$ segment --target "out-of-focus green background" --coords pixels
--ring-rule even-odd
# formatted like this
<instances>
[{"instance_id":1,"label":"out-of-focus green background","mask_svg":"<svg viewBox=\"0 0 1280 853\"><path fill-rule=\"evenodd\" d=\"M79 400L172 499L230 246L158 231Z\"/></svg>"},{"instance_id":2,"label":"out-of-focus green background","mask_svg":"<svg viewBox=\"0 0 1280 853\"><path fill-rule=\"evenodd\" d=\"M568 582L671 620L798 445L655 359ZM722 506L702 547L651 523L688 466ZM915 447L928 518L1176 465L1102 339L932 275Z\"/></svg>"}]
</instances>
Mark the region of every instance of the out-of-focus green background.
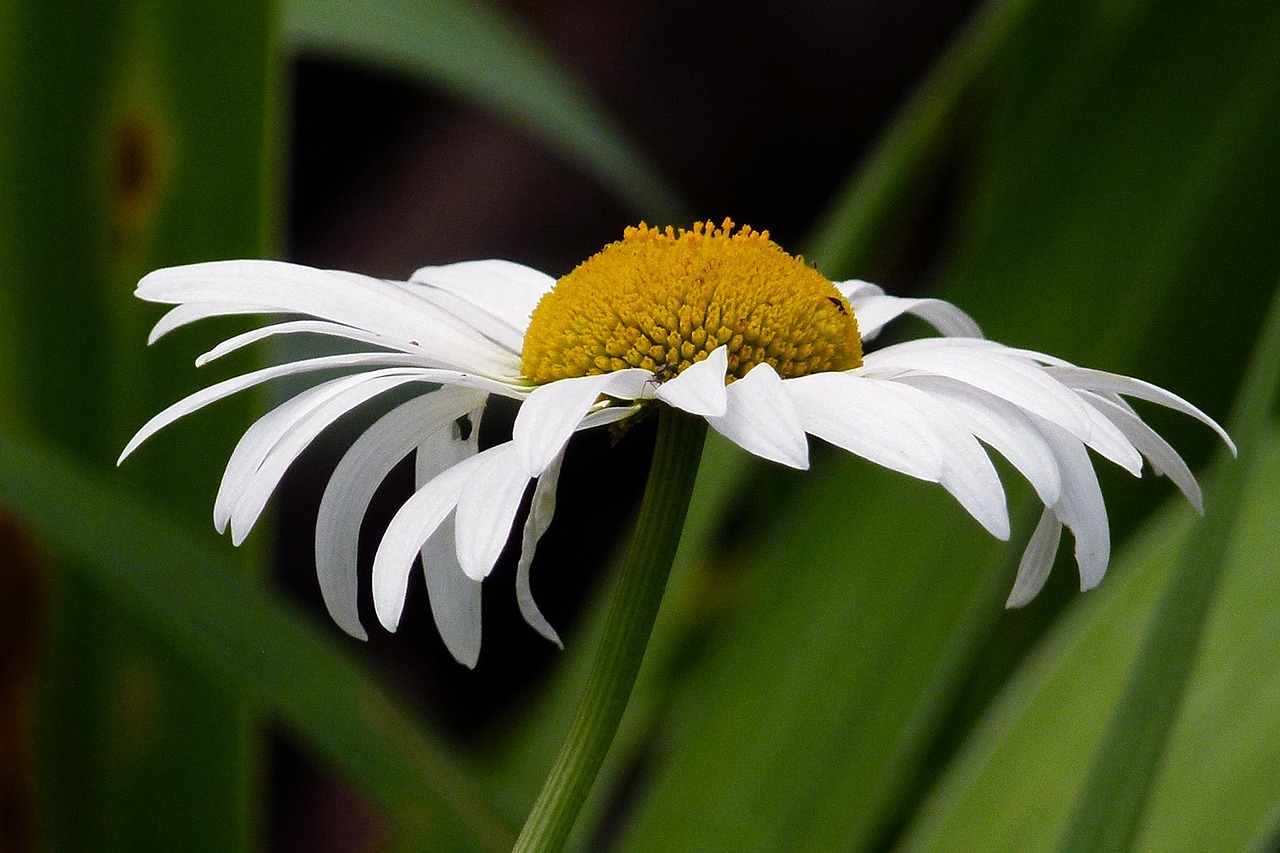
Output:
<instances>
[{"instance_id":1,"label":"out-of-focus green background","mask_svg":"<svg viewBox=\"0 0 1280 853\"><path fill-rule=\"evenodd\" d=\"M1254 345L1280 274L1280 7L1262 0L944 0L766 3L407 0L187 3L10 0L0 6L0 850L500 850L509 846L562 739L579 694L652 443L651 424L611 448L606 436L583 436L568 456L557 518L535 563L535 593L567 642L563 654L538 640L513 607L511 554L486 584L485 647L475 672L453 664L434 635L421 588L411 592L405 629L360 645L329 623L319 606L310 551L318 492L360 418L345 420L297 465L276 499L274 519L237 551L208 522L221 467L241 432L283 389L238 398L176 424L116 470L116 454L148 416L187 392L281 354L262 351L197 371L190 360L245 323L207 322L145 347L157 310L132 298L133 283L153 267L220 258L268 256L398 278L425 264L503 256L561 275L639 219L665 224L728 216L764 229L833 278L866 277L899 294L933 292L962 305L994 339L1161 383L1225 421L1237 402L1238 463L1192 420L1143 410L1208 480L1208 523L1198 521L1163 479L1103 472L1117 554L1102 588L1080 595L1068 552L1035 603L1012 613L1002 606L1036 507L1008 469L1015 541L995 543L939 490L821 450L804 475L763 465L719 442L710 443L683 545L632 706L572 844L590 850L1082 850L1080 823L1096 817L1112 832L1111 850L1280 850L1280 450L1272 426L1277 344ZM371 513L370 532L407 493L410 478L393 477ZM499 410L485 425L497 435L513 414Z\"/></svg>"}]
</instances>

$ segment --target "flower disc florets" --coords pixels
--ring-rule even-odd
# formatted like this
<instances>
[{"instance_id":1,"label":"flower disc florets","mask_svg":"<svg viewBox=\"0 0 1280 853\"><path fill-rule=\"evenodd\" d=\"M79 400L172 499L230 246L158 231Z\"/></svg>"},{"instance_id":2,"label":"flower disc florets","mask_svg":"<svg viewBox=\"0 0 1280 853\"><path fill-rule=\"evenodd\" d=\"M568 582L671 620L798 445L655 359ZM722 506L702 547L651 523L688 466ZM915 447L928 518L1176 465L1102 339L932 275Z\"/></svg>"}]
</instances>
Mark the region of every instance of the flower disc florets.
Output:
<instances>
[{"instance_id":1,"label":"flower disc florets","mask_svg":"<svg viewBox=\"0 0 1280 853\"><path fill-rule=\"evenodd\" d=\"M522 345L522 373L536 384L639 367L668 380L723 345L727 350L729 379L742 378L755 366L766 362L783 378L856 368L862 363L861 340L850 303L829 280L770 240L768 234L744 227L733 234L733 223L726 219L718 229L711 223L695 223L692 230L656 229L642 223L561 278L534 310Z\"/></svg>"}]
</instances>

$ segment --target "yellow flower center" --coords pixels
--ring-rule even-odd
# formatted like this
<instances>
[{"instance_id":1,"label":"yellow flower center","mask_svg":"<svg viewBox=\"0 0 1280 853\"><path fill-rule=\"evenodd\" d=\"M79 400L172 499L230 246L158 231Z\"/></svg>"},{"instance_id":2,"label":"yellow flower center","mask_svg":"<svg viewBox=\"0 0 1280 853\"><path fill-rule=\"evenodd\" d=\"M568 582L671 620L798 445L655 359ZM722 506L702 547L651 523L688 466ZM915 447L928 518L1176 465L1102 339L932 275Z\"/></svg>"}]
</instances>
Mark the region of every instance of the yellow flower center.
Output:
<instances>
[{"instance_id":1,"label":"yellow flower center","mask_svg":"<svg viewBox=\"0 0 1280 853\"><path fill-rule=\"evenodd\" d=\"M524 339L521 364L524 375L537 384L637 367L653 371L664 382L723 345L727 347L729 378L741 378L757 364L769 363L783 378L855 368L862 363L860 335L850 304L829 280L770 240L768 234L744 227L733 234L733 223L726 219L721 227L696 222L692 230L655 229L642 223L564 276L537 304Z\"/></svg>"}]
</instances>

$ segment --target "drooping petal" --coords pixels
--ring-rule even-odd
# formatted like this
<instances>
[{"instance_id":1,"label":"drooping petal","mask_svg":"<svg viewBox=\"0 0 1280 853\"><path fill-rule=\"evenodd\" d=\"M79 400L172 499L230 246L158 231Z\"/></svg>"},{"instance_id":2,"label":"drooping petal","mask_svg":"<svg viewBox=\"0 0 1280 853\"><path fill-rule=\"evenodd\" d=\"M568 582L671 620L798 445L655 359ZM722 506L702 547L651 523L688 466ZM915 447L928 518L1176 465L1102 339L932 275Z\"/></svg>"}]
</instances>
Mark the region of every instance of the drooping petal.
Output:
<instances>
[{"instance_id":1,"label":"drooping petal","mask_svg":"<svg viewBox=\"0 0 1280 853\"><path fill-rule=\"evenodd\" d=\"M418 490L403 504L390 523L376 552L373 568L373 593L375 609L380 621L387 630L394 631L398 626L402 612L411 569L423 545L450 513L454 511L466 483L485 462L487 451L482 451L447 470Z\"/></svg>"},{"instance_id":2,"label":"drooping petal","mask_svg":"<svg viewBox=\"0 0 1280 853\"><path fill-rule=\"evenodd\" d=\"M382 417L356 439L336 467L324 491L317 514L315 547L317 575L325 603L335 622L347 632L362 639L366 637L357 614L357 550L361 524L370 501L391 468L429 436L450 427L454 421L483 402L483 393L463 388L443 388L404 403Z\"/></svg>"},{"instance_id":3,"label":"drooping petal","mask_svg":"<svg viewBox=\"0 0 1280 853\"><path fill-rule=\"evenodd\" d=\"M695 363L670 380L659 386L655 394L656 398L674 407L694 415L716 417L724 415L727 409L726 376L728 366L727 347L721 345L703 360Z\"/></svg>"},{"instance_id":4,"label":"drooping petal","mask_svg":"<svg viewBox=\"0 0 1280 853\"><path fill-rule=\"evenodd\" d=\"M1226 430L1201 410L1176 394L1142 380L1097 370L1067 365L1049 366L1046 371L1071 388L1102 393L1113 393L1144 400L1166 407L1190 416L1213 429L1227 445L1234 456L1238 450Z\"/></svg>"},{"instance_id":5,"label":"drooping petal","mask_svg":"<svg viewBox=\"0 0 1280 853\"><path fill-rule=\"evenodd\" d=\"M482 635L481 602L482 584L466 575L456 560L437 561L424 565L424 573L434 623L450 654L460 663L469 668L474 668L478 660ZM446 518L444 526L451 529L453 516ZM442 536L445 531L437 531L435 538Z\"/></svg>"},{"instance_id":6,"label":"drooping petal","mask_svg":"<svg viewBox=\"0 0 1280 853\"><path fill-rule=\"evenodd\" d=\"M285 311L267 311L254 304L227 302L225 303L187 303L179 304L170 309L158 320L149 333L147 341L148 345L154 344L161 338L177 329L206 318L249 314L290 313Z\"/></svg>"},{"instance_id":7,"label":"drooping petal","mask_svg":"<svg viewBox=\"0 0 1280 853\"><path fill-rule=\"evenodd\" d=\"M196 359L196 366L203 366L230 353L269 337L286 334L319 334L396 350L409 354L416 354L420 348L415 341L391 339L385 336L337 323L315 320L295 320L271 324L234 336L222 342Z\"/></svg>"},{"instance_id":8,"label":"drooping petal","mask_svg":"<svg viewBox=\"0 0 1280 853\"><path fill-rule=\"evenodd\" d=\"M264 368L208 386L171 405L150 419L128 443L117 461L117 465L130 455L142 442L179 418L233 394L270 380L306 372L355 367L417 367L421 363L407 355L392 353L357 353L313 358Z\"/></svg>"},{"instance_id":9,"label":"drooping petal","mask_svg":"<svg viewBox=\"0 0 1280 853\"><path fill-rule=\"evenodd\" d=\"M446 646L454 658L467 667L473 668L478 660L481 644L481 584L466 576L459 562L455 540L456 512L447 516L437 529L420 548L420 552L433 620ZM466 430L458 420L434 433L419 444L415 453L416 488L420 489L444 471L478 452L479 426L483 410L482 405L466 414Z\"/></svg>"},{"instance_id":10,"label":"drooping petal","mask_svg":"<svg viewBox=\"0 0 1280 853\"><path fill-rule=\"evenodd\" d=\"M888 296L879 288L864 282L845 282L844 285L855 285L841 288L849 300L858 324L859 334L865 342L874 339L886 325L904 314L912 314L924 320L945 336L982 338L981 328L969 315L951 303L935 298L912 298Z\"/></svg>"},{"instance_id":11,"label":"drooping petal","mask_svg":"<svg viewBox=\"0 0 1280 853\"><path fill-rule=\"evenodd\" d=\"M504 325L505 331L497 330L495 340L514 342L513 351L519 352L530 317L539 300L554 287L555 278L533 268L503 260L481 260L421 268L410 277L413 284L423 284L455 297L455 302L440 302L462 316L478 309ZM474 310L469 312L462 309L457 300Z\"/></svg>"},{"instance_id":12,"label":"drooping petal","mask_svg":"<svg viewBox=\"0 0 1280 853\"><path fill-rule=\"evenodd\" d=\"M920 388L955 410L965 421L966 427L977 437L1001 453L1032 485L1043 503L1051 506L1060 498L1061 484L1056 457L1029 416L1012 403L967 385L940 376L902 377L899 382Z\"/></svg>"},{"instance_id":13,"label":"drooping petal","mask_svg":"<svg viewBox=\"0 0 1280 853\"><path fill-rule=\"evenodd\" d=\"M639 369L628 369L611 373L563 379L535 388L521 407L513 426L513 439L521 465L530 479L539 476L562 450L582 419L603 393L625 399L637 399L644 393L644 385L655 378L651 372Z\"/></svg>"},{"instance_id":14,"label":"drooping petal","mask_svg":"<svg viewBox=\"0 0 1280 853\"><path fill-rule=\"evenodd\" d=\"M843 373L816 374L787 381L787 386L797 401L806 430L877 463L922 479L942 484L990 533L1004 540L1009 536L1008 514L1003 488L987 453L976 440L966 418L926 391L902 382L864 377L857 370Z\"/></svg>"},{"instance_id":15,"label":"drooping petal","mask_svg":"<svg viewBox=\"0 0 1280 853\"><path fill-rule=\"evenodd\" d=\"M727 407L724 415L706 417L710 426L752 454L798 469L808 469L808 448L805 429L796 405L782 380L770 365L762 362L749 371L746 376L727 386Z\"/></svg>"},{"instance_id":16,"label":"drooping petal","mask_svg":"<svg viewBox=\"0 0 1280 853\"><path fill-rule=\"evenodd\" d=\"M521 552L517 568L516 585L516 597L521 614L529 625L542 636L563 649L563 644L558 634L539 609L533 597L530 579L531 567L539 540L549 527L555 512L557 484L563 455L557 457L537 480L532 498L529 514L523 527Z\"/></svg>"},{"instance_id":17,"label":"drooping petal","mask_svg":"<svg viewBox=\"0 0 1280 853\"><path fill-rule=\"evenodd\" d=\"M862 370L873 375L880 371L909 371L947 377L967 384L1007 400L1026 410L1060 426L1085 443L1092 439L1093 417L1088 406L1070 389L1047 373L1046 369L1023 358L1004 352L1002 348L984 341L957 346L951 342L972 339L933 339L912 341L890 346L867 355Z\"/></svg>"},{"instance_id":18,"label":"drooping petal","mask_svg":"<svg viewBox=\"0 0 1280 853\"><path fill-rule=\"evenodd\" d=\"M1203 498L1201 489L1196 478L1179 453L1164 439L1127 407L1090 392L1083 392L1084 398L1118 427L1133 444L1149 461L1157 473L1166 475L1183 493L1198 512L1203 513Z\"/></svg>"},{"instance_id":19,"label":"drooping petal","mask_svg":"<svg viewBox=\"0 0 1280 853\"><path fill-rule=\"evenodd\" d=\"M148 274L140 281L135 294L148 302L252 306L254 311L299 313L378 333L391 338L420 341L423 356L438 365L504 376L518 375L518 358L465 323L396 283L340 271L328 271L273 261L239 260L202 263L163 269Z\"/></svg>"},{"instance_id":20,"label":"drooping petal","mask_svg":"<svg viewBox=\"0 0 1280 853\"><path fill-rule=\"evenodd\" d=\"M930 482L939 482L943 470L942 447L932 432L919 416L918 410L907 398L912 389L900 384L850 373L818 373L785 380L785 385L793 400L805 431L832 444L887 468Z\"/></svg>"},{"instance_id":21,"label":"drooping petal","mask_svg":"<svg viewBox=\"0 0 1280 853\"><path fill-rule=\"evenodd\" d=\"M1051 508L1046 507L1036 528L1023 553L1014 585L1006 602L1006 607L1013 608L1023 606L1028 603L1040 592L1052 569L1060 542L1063 525Z\"/></svg>"},{"instance_id":22,"label":"drooping petal","mask_svg":"<svg viewBox=\"0 0 1280 853\"><path fill-rule=\"evenodd\" d=\"M475 581L483 580L491 571L509 538L515 517L530 479L519 462L514 444L509 442L487 450L485 462L472 472L459 498L456 520L456 534L458 558L463 571Z\"/></svg>"},{"instance_id":23,"label":"drooping petal","mask_svg":"<svg viewBox=\"0 0 1280 853\"><path fill-rule=\"evenodd\" d=\"M1052 507L1059 520L1072 531L1075 541L1075 555L1083 590L1091 589L1101 582L1109 562L1110 548L1109 524L1102 493L1087 451L1081 442L1053 423L1044 421L1040 424L1042 433L1057 456L1063 484L1062 495L1058 503Z\"/></svg>"},{"instance_id":24,"label":"drooping petal","mask_svg":"<svg viewBox=\"0 0 1280 853\"><path fill-rule=\"evenodd\" d=\"M416 379L410 368L390 368L332 380L303 392L260 418L244 434L234 450L225 470L214 506L215 527L221 532L231 523L234 544L240 544L253 525L270 495L291 463L323 430L343 415L379 394Z\"/></svg>"}]
</instances>

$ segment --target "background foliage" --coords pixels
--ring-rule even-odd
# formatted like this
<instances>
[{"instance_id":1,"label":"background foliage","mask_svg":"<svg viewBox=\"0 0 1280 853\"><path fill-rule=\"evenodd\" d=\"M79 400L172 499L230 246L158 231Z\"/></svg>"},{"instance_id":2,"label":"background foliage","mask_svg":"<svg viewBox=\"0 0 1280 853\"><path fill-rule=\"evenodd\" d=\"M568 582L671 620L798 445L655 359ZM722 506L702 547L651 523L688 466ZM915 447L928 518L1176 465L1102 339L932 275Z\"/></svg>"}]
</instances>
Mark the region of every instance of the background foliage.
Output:
<instances>
[{"instance_id":1,"label":"background foliage","mask_svg":"<svg viewBox=\"0 0 1280 853\"><path fill-rule=\"evenodd\" d=\"M502 849L510 844L569 723L608 598L608 556L625 527L646 454L644 430L615 450L587 441L574 451L536 582L568 644L554 656L522 632L499 571L486 602L486 651L474 674L453 667L419 617L401 636L356 645L316 613L305 526L328 456L308 456L280 505L277 539L237 551L204 530L222 460L257 408L244 400L178 426L118 472L109 463L149 413L211 379L185 362L227 331L215 322L144 350L153 310L130 297L133 281L153 267L219 257L276 255L402 277L413 265L498 254L561 272L637 218L748 217L837 277L878 278L898 292L932 290L970 310L991 337L1161 383L1232 423L1243 459L1212 461L1209 432L1176 418L1158 425L1210 480L1209 523L1197 522L1163 480L1104 477L1118 555L1102 588L1080 596L1066 559L1029 608L1002 610L1020 548L992 541L939 490L827 453L803 476L754 463L721 441L709 443L682 549L634 701L575 839L582 849L1020 850L1078 846L1085 817L1115 830L1114 850L1280 850L1280 600L1274 584L1280 451L1271 425L1280 343L1259 334L1280 273L1280 10L1251 0L1112 0L905 4L896 17L871 1L820 14L800 3L792 20L762 5L731 26L650 6L603 4L591 14L557 4L296 0L282 8L246 0L207 9L137 0L86 5L16 0L0 10L0 849ZM1174 566L1220 541L1187 571L1220 574L1190 611ZM806 23L826 41L795 52L761 50L777 30ZM1182 643L1189 651L1159 689L1134 668ZM1200 610L1173 638L1147 630L1165 614ZM1113 750L1139 729L1152 739L1150 760ZM1035 518L1015 485L1023 539ZM599 537L579 550L556 527ZM677 76L701 60L723 76Z\"/></svg>"}]
</instances>

